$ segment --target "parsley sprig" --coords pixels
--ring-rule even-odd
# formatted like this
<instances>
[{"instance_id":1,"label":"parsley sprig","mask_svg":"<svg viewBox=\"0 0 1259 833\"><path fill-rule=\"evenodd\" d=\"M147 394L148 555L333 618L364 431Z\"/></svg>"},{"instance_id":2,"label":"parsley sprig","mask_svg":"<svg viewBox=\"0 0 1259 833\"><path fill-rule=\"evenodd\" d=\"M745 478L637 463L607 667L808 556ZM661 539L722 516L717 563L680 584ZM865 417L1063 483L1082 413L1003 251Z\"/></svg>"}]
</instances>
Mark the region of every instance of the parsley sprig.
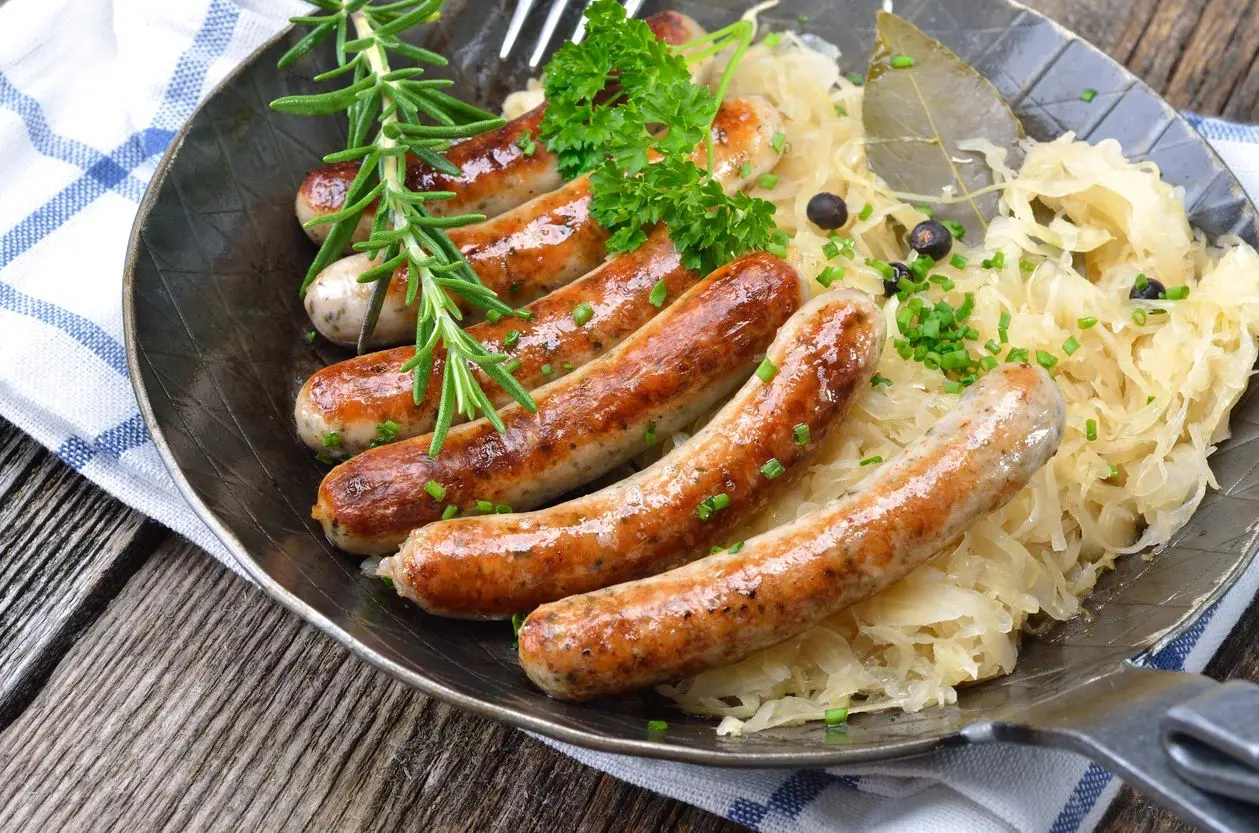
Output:
<instances>
[{"instance_id":1,"label":"parsley sprig","mask_svg":"<svg viewBox=\"0 0 1259 833\"><path fill-rule=\"evenodd\" d=\"M534 411L532 398L504 367L505 354L492 353L462 330L459 300L494 313L507 315L513 311L485 287L445 231L485 219L481 214L434 217L426 208L427 202L454 197L453 193L415 191L406 186L405 167L408 152L436 170L456 177L460 170L441 155L451 142L503 126L504 120L442 92L453 81L422 78L423 66L394 69L390 60L397 57L436 67L448 62L434 52L400 40L400 33L436 19L445 0L397 0L383 3L366 0L312 0L326 14L294 18L294 22L314 27L280 59L279 66L290 64L330 37L334 39L338 67L316 76L316 82L349 76L346 85L325 93L283 97L270 103L275 110L302 115L330 115L344 110L348 116L347 148L324 157L327 163L360 160L360 170L347 191L343 209L312 221L333 225L301 285L303 294L315 276L343 251L365 210L378 201L369 238L352 248L369 254L376 263L357 280L376 283L359 339L359 352L364 352L396 270L404 270L407 277L406 304L417 304L416 353L401 369L412 372L415 403L422 401L439 349L445 354L441 396L429 454L437 455L456 412L473 420L479 410L500 432L505 428L471 368L476 365L523 406Z\"/></svg>"},{"instance_id":2,"label":"parsley sprig","mask_svg":"<svg viewBox=\"0 0 1259 833\"><path fill-rule=\"evenodd\" d=\"M596 220L612 234L606 246L609 252L633 251L644 242L652 226L664 222L687 267L706 273L741 254L768 246L773 228L774 205L742 194L729 195L713 177L712 125L734 72L755 33L755 24L746 18L682 45L672 47L658 40L644 22L627 18L624 8L614 0L596 0L586 9L587 36L581 44L565 44L547 66L543 77L548 108L538 133L558 160L561 173L568 178L590 171L593 194L592 211ZM693 83L689 67L729 49L732 55L714 92ZM705 144L707 164L703 170L690 158L701 141Z\"/></svg>"}]
</instances>

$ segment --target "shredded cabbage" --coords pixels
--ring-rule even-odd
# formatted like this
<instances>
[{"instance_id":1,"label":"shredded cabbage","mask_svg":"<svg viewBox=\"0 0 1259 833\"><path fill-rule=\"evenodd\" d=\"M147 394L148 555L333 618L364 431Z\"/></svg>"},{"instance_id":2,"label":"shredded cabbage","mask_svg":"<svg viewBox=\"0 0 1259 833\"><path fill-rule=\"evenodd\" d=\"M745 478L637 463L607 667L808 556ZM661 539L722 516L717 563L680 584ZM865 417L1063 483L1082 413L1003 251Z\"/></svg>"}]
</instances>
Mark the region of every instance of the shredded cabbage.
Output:
<instances>
[{"instance_id":1,"label":"shredded cabbage","mask_svg":"<svg viewBox=\"0 0 1259 833\"><path fill-rule=\"evenodd\" d=\"M1007 673L1015 667L1019 635L1034 614L1061 621L1081 613L1081 601L1118 555L1161 546L1187 521L1214 480L1206 459L1227 433L1228 413L1245 388L1255 360L1259 318L1259 255L1238 240L1212 245L1189 226L1180 191L1161 181L1154 164L1129 162L1113 140L1091 146L1068 135L1044 144L1028 140L1021 170L1009 170L1002 150L974 142L998 174L1003 215L953 248L969 260L962 270L943 263L931 269L956 283L944 296L957 307L966 292L974 293L977 346L997 338L1001 313L1010 314L1009 344L1056 356L1054 374L1068 402L1067 432L1057 455L1007 507L977 523L952 547L876 596L835 615L795 639L660 690L692 712L723 717L717 731L732 734L822 718L827 708L915 710L955 702L958 684ZM856 241L854 259L834 261L846 267L844 283L882 297L881 277L863 259L905 260L900 234L923 219L911 196L891 193L866 167L861 124L862 90L840 75L836 62L789 35L776 47L753 46L735 73L731 94L764 94L785 113L789 147L773 187L752 192L776 203L779 225L793 234L789 258L809 277L825 267L824 234L805 220L806 201L823 189L842 195L855 216L868 202L873 211L846 229ZM887 460L933 424L959 397L943 391L944 376L896 354L890 339L877 371L893 385L870 388L836 427L795 488L779 497L734 537L744 538L800 517L871 474L857 462L877 454ZM1183 301L1132 302L1127 295L1137 273L1191 290ZM889 333L896 333L894 297L884 307ZM985 270L980 263L1003 251L1005 267ZM1062 347L1073 336L1081 347L1071 356ZM1144 325L1132 319L1138 305L1148 312ZM1089 419L1096 421L1097 440L1085 437ZM1082 330L1078 319L1093 317L1100 323Z\"/></svg>"}]
</instances>

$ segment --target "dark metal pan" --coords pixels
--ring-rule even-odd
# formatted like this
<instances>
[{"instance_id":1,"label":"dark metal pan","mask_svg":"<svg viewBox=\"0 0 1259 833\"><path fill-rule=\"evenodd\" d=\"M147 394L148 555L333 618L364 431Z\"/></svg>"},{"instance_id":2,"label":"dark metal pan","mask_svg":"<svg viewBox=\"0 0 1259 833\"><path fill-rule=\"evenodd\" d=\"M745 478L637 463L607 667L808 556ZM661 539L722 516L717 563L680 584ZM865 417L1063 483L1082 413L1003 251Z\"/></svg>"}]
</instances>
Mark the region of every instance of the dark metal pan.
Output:
<instances>
[{"instance_id":1,"label":"dark metal pan","mask_svg":"<svg viewBox=\"0 0 1259 833\"><path fill-rule=\"evenodd\" d=\"M295 289L313 251L292 217L292 198L302 176L344 135L335 120L288 117L267 109L269 99L311 90L316 61L278 72L274 62L294 39L287 33L268 45L222 84L183 129L154 177L134 229L126 275L125 316L132 374L143 415L180 490L256 581L279 600L357 654L422 690L482 715L590 748L720 766L822 766L922 753L950 744L1007 741L1064 747L1085 753L1205 828L1254 829L1259 810L1236 799L1259 796L1259 687L1236 682L1223 687L1199 675L1158 671L1147 660L1200 617L1242 573L1253 555L1259 506L1252 439L1259 431L1259 397L1248 395L1233 414L1235 435L1212 460L1221 484L1168 549L1150 561L1128 556L1102 581L1088 604L1092 615L1061 624L1044 636L1027 640L1015 673L962 690L957 705L908 715L868 713L853 720L844 745L829 744L818 725L782 728L735 739L717 737L710 722L677 714L665 741L646 739L644 722L670 707L650 694L577 707L549 700L529 684L515 661L508 627L431 618L402 602L328 545L307 511L323 470L295 437L290 413L296 388L314 370L344 356L331 347L302 340L307 323ZM1086 139L1117 138L1130 156L1157 161L1168 181L1184 187L1192 221L1211 235L1234 233L1255 244L1259 218L1233 177L1185 120L1123 68L1064 29L1009 0L897 0L897 11L947 44L997 84L1035 137L1048 138L1070 129ZM510 16L511 2L452 0L427 44L454 58L450 70L462 93L492 108L527 78L523 55L502 63L494 57ZM788 0L766 16L784 28L806 13L810 31L840 46L845 70L861 68L870 49L876 0ZM747 4L729 0L676 5L711 27L732 20ZM1079 99L1085 87L1100 91L1091 104Z\"/></svg>"}]
</instances>

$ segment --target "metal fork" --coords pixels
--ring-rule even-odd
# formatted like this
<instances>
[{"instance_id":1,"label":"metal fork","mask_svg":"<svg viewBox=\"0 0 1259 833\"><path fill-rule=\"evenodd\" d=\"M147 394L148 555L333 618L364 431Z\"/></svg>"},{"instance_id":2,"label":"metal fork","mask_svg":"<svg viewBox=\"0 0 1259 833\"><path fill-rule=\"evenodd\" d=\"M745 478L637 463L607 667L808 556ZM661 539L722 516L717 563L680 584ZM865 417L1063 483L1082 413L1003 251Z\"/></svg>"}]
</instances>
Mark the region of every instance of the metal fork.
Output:
<instances>
[{"instance_id":1,"label":"metal fork","mask_svg":"<svg viewBox=\"0 0 1259 833\"><path fill-rule=\"evenodd\" d=\"M545 54L570 0L551 0L551 4L528 63L529 67L534 68L540 64ZM537 0L518 0L499 55L504 60L511 52L530 12ZM646 0L622 0L628 17L636 16ZM577 44L583 39L585 28L584 12L573 33L572 41ZM594 0L587 0L587 7Z\"/></svg>"}]
</instances>

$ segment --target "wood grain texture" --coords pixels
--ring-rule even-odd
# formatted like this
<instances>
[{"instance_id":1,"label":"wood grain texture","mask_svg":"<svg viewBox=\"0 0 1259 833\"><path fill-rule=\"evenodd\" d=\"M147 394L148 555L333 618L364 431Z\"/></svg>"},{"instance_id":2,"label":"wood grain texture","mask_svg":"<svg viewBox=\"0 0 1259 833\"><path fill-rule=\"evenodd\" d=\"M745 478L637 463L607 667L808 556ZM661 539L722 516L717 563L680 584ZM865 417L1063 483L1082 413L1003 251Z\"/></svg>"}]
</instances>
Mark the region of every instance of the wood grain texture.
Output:
<instances>
[{"instance_id":1,"label":"wood grain texture","mask_svg":"<svg viewBox=\"0 0 1259 833\"><path fill-rule=\"evenodd\" d=\"M171 537L161 545L93 627L67 655L42 693L5 731L0 742L0 830L291 831L528 831L649 829L714 832L739 830L733 823L605 777L513 730L446 706L365 665L190 545Z\"/></svg>"},{"instance_id":2,"label":"wood grain texture","mask_svg":"<svg viewBox=\"0 0 1259 833\"><path fill-rule=\"evenodd\" d=\"M12 426L0 420L0 716L1 728L33 697L81 628L90 623L108 600L119 591L164 533L160 527L97 489Z\"/></svg>"},{"instance_id":3,"label":"wood grain texture","mask_svg":"<svg viewBox=\"0 0 1259 833\"><path fill-rule=\"evenodd\" d=\"M9 426L0 422L0 830L339 830L601 831L606 830L732 831L740 828L709 814L601 775L512 730L431 701L358 661L205 556L107 496ZM1242 120L1259 120L1259 19L1245 0L1031 0L1030 5L1073 28L1130 67L1177 106ZM1125 787L1099 829L1110 833L1185 833L1191 829ZM1259 679L1259 602L1207 668L1213 676Z\"/></svg>"}]
</instances>

